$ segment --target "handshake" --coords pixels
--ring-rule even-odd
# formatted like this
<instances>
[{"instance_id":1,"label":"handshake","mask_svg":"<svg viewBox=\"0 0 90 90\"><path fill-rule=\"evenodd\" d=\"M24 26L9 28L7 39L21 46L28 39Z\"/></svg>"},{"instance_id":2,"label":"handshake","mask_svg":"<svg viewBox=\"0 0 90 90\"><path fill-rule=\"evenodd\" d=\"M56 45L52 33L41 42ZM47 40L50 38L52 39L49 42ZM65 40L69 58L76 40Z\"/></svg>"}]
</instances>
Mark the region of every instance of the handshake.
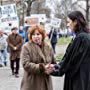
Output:
<instances>
[{"instance_id":1,"label":"handshake","mask_svg":"<svg viewBox=\"0 0 90 90\"><path fill-rule=\"evenodd\" d=\"M51 63L45 65L45 72L46 74L50 74L54 72L59 71L60 66L57 64L49 64Z\"/></svg>"}]
</instances>

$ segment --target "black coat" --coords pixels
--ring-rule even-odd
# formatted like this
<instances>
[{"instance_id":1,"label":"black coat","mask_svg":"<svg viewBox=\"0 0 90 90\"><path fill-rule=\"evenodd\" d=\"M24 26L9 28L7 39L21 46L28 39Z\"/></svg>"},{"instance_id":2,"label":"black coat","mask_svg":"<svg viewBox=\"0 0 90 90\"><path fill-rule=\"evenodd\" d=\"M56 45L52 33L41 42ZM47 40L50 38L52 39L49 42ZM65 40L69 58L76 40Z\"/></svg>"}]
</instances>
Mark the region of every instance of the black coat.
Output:
<instances>
[{"instance_id":1,"label":"black coat","mask_svg":"<svg viewBox=\"0 0 90 90\"><path fill-rule=\"evenodd\" d=\"M57 76L61 76L65 74L64 86L64 90L90 90L90 35L84 32L83 32L79 34L78 34L74 40L75 41L72 41L69 45L63 58L61 62L57 65L55 65L56 71L53 72L52 75Z\"/></svg>"},{"instance_id":2,"label":"black coat","mask_svg":"<svg viewBox=\"0 0 90 90\"><path fill-rule=\"evenodd\" d=\"M49 38L52 44L53 43L57 43L57 31L55 30L53 31L52 29L49 34Z\"/></svg>"}]
</instances>

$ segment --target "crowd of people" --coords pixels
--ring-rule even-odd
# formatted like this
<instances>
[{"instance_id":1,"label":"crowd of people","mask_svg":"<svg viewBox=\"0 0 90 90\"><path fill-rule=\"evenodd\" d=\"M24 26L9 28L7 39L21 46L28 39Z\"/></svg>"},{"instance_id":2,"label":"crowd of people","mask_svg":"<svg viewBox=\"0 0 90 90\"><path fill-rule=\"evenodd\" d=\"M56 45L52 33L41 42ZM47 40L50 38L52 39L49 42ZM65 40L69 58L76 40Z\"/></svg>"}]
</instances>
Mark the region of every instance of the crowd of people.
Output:
<instances>
[{"instance_id":1,"label":"crowd of people","mask_svg":"<svg viewBox=\"0 0 90 90\"><path fill-rule=\"evenodd\" d=\"M20 61L21 61L23 67L24 73L21 83L21 87L20 90L53 90L51 75L54 76L61 76L65 75L64 84L64 89L62 90L90 90L90 34L89 30L87 26L87 23L83 15L80 11L74 11L67 15L67 27L72 30L73 33L75 33L75 35L74 39L72 39L66 50L65 54L62 59L57 65L57 62L55 61L54 54L56 53L55 49L57 41L57 32L53 27L48 35L48 36L50 40L52 48L45 42L45 36L46 36L45 32L44 27L40 25L37 25L30 27L26 32L21 26L19 30L16 26L11 29L11 33L7 36L6 40L3 36L4 34L7 35L2 31L4 30L0 30L0 67L5 66L7 66L7 50L8 50L10 57L10 64L12 75L15 75L15 77L19 77Z\"/></svg>"}]
</instances>

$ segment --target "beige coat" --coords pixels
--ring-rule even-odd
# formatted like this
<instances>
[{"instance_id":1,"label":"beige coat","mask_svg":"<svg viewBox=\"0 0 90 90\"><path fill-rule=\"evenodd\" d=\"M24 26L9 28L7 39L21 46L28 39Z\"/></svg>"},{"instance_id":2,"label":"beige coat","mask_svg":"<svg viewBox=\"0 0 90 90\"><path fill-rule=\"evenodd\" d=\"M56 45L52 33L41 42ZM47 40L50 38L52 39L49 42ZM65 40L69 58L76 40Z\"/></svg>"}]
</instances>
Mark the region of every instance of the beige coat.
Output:
<instances>
[{"instance_id":1,"label":"beige coat","mask_svg":"<svg viewBox=\"0 0 90 90\"><path fill-rule=\"evenodd\" d=\"M33 43L29 42L25 44L22 49L21 55L21 59L24 70L24 74L21 84L21 90L53 90L52 87L52 83L51 76L48 75L43 72L45 71L41 72L40 73L40 69L39 64L42 63L46 64L47 63L54 63L54 56L51 48L47 45L44 46L44 52L42 52L41 48L37 45Z\"/></svg>"}]
</instances>

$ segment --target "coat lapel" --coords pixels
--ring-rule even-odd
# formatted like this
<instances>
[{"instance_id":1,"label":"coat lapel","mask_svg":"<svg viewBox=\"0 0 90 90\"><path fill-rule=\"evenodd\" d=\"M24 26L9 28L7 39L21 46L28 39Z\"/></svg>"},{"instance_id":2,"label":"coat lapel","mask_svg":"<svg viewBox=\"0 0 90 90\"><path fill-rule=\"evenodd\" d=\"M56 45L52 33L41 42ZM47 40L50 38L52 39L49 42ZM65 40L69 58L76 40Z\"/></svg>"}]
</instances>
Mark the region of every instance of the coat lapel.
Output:
<instances>
[{"instance_id":1,"label":"coat lapel","mask_svg":"<svg viewBox=\"0 0 90 90\"><path fill-rule=\"evenodd\" d=\"M32 44L33 47L32 48L36 50L34 51L39 53L38 54L42 59L45 64L46 62L45 55L44 54L39 46L34 43L33 43L29 41L29 44Z\"/></svg>"},{"instance_id":2,"label":"coat lapel","mask_svg":"<svg viewBox=\"0 0 90 90\"><path fill-rule=\"evenodd\" d=\"M37 44L38 52L39 56L43 59L46 64L45 54L44 56L44 54L39 46Z\"/></svg>"}]
</instances>

